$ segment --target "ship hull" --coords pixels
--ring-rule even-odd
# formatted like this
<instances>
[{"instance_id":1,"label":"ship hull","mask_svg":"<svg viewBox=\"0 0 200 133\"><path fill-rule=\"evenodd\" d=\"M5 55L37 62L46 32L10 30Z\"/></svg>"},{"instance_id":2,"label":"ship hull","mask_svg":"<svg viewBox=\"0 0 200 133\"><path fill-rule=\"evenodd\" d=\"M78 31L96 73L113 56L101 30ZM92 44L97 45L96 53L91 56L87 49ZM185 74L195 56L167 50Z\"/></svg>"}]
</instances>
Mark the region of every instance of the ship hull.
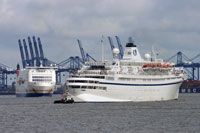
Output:
<instances>
[{"instance_id":1,"label":"ship hull","mask_svg":"<svg viewBox=\"0 0 200 133\"><path fill-rule=\"evenodd\" d=\"M182 82L180 81L178 82L167 83L159 84L128 84L118 83L100 82L100 84L106 86L106 90L100 89L77 89L79 88L72 89L74 88L69 89L69 93L74 97L75 102L131 102L129 101L137 102L156 101L161 101L178 99L179 89L180 86Z\"/></svg>"},{"instance_id":2,"label":"ship hull","mask_svg":"<svg viewBox=\"0 0 200 133\"><path fill-rule=\"evenodd\" d=\"M195 88L180 88L179 93L200 93L200 88L197 88L193 87Z\"/></svg>"},{"instance_id":3,"label":"ship hull","mask_svg":"<svg viewBox=\"0 0 200 133\"><path fill-rule=\"evenodd\" d=\"M180 93L200 93L200 81L198 80L185 80L181 86L179 92Z\"/></svg>"},{"instance_id":4,"label":"ship hull","mask_svg":"<svg viewBox=\"0 0 200 133\"><path fill-rule=\"evenodd\" d=\"M52 96L53 92L55 88L55 72L54 68L48 67L28 67L28 68L20 70L18 70L17 80L16 85L16 97L33 97L48 96Z\"/></svg>"},{"instance_id":5,"label":"ship hull","mask_svg":"<svg viewBox=\"0 0 200 133\"><path fill-rule=\"evenodd\" d=\"M29 83L29 85L27 86L22 86L17 88L16 91L16 97L33 97L48 96L52 96L53 92L55 86L54 85L44 84L36 84L34 85L33 83Z\"/></svg>"}]
</instances>

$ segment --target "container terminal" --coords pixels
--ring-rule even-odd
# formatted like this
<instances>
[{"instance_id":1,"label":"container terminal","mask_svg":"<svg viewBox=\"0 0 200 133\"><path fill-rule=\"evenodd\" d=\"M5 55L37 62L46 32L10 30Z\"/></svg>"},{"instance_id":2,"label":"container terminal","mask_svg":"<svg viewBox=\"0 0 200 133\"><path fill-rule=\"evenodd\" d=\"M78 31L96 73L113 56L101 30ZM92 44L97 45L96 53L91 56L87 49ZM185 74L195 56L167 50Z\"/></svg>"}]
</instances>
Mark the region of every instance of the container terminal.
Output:
<instances>
[{"instance_id":1,"label":"container terminal","mask_svg":"<svg viewBox=\"0 0 200 133\"><path fill-rule=\"evenodd\" d=\"M26 39L19 39L18 42L19 52L20 50L22 68L25 68L27 66L36 67L40 65L40 62L42 62L42 65L48 67L53 65L59 67L56 71L56 89L53 94L61 94L65 92L65 88L64 84L61 83L64 71L65 72L71 73L75 72L80 69L85 62L91 61L96 62L96 59L95 59L88 53L83 49L81 41L78 39L77 41L80 49L81 57L77 56L72 56L58 63L50 60L44 55L43 46L39 37L36 39L34 35L33 37L28 37L26 41ZM199 59L200 55L200 54L197 55L191 58L188 57L183 53L179 51L178 53L165 60L166 62L175 61L176 65L176 66L180 66L184 67L184 69L188 76L188 80L185 80L181 86L179 90L180 93L200 93L200 86L199 71L200 63L195 61ZM0 63L0 95L11 95L15 94L16 77L17 73L17 68L12 68L2 63ZM118 46L120 53L118 57L120 60L123 56L123 48L124 48L121 43L119 36L115 36L116 42ZM108 41L110 45L111 49L111 53L115 47L112 39L109 35L108 37ZM13 77L11 83L8 83L9 77Z\"/></svg>"}]
</instances>

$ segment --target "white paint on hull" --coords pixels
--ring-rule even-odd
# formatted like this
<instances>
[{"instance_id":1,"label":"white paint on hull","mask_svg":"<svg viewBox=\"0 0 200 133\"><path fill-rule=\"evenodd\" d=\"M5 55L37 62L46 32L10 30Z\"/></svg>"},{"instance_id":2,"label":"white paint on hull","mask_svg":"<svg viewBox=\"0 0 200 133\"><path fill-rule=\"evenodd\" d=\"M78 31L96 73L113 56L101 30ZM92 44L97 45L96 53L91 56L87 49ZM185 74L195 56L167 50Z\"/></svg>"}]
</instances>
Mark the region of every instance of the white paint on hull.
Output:
<instances>
[{"instance_id":1,"label":"white paint on hull","mask_svg":"<svg viewBox=\"0 0 200 133\"><path fill-rule=\"evenodd\" d=\"M178 99L179 89L181 83L177 83L177 84L168 85L164 86L127 86L111 85L107 85L107 90L87 89L70 89L69 92L72 96L74 96L75 101L82 102L122 102L131 101L135 102L150 101L160 101L169 100Z\"/></svg>"},{"instance_id":2,"label":"white paint on hull","mask_svg":"<svg viewBox=\"0 0 200 133\"><path fill-rule=\"evenodd\" d=\"M136 102L147 101L157 101L178 99L179 88L181 84L186 77L182 67L175 67L173 63L165 62L161 59L157 59L154 50L152 50L152 57L146 60L142 59L136 45L130 39L126 46L124 50L124 54L123 58L119 60L115 58L110 62L86 62L82 68L82 69L70 76L67 80L67 85L69 88L69 93L74 96L75 101L90 102L113 102L132 101Z\"/></svg>"},{"instance_id":3,"label":"white paint on hull","mask_svg":"<svg viewBox=\"0 0 200 133\"><path fill-rule=\"evenodd\" d=\"M43 95L51 95L53 92L55 88L56 80L55 72L55 68L51 67L27 67L27 68L20 70L18 70L18 74L16 86L16 95L21 94L25 96L29 94L38 95L36 94Z\"/></svg>"}]
</instances>

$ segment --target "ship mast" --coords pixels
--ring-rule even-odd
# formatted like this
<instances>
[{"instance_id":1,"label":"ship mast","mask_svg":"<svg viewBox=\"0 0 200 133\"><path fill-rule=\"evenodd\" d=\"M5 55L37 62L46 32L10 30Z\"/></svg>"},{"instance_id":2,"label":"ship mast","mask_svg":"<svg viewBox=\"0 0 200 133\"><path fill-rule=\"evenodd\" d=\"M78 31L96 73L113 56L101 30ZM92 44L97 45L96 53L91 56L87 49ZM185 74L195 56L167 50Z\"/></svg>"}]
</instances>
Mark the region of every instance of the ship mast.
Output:
<instances>
[{"instance_id":1,"label":"ship mast","mask_svg":"<svg viewBox=\"0 0 200 133\"><path fill-rule=\"evenodd\" d=\"M101 43L102 45L102 62L104 62L104 36L102 35Z\"/></svg>"},{"instance_id":2,"label":"ship mast","mask_svg":"<svg viewBox=\"0 0 200 133\"><path fill-rule=\"evenodd\" d=\"M155 61L156 59L156 54L157 54L154 49L154 45L152 45L151 57L151 61Z\"/></svg>"}]
</instances>

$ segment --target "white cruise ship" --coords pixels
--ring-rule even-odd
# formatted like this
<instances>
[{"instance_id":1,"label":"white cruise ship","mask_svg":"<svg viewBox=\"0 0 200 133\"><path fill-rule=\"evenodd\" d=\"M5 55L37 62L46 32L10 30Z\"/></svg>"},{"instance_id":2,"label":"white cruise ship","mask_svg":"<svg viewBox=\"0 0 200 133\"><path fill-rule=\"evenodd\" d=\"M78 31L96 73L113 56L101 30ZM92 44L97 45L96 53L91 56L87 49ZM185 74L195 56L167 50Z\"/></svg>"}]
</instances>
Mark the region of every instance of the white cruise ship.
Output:
<instances>
[{"instance_id":1,"label":"white cruise ship","mask_svg":"<svg viewBox=\"0 0 200 133\"><path fill-rule=\"evenodd\" d=\"M53 93L56 85L56 80L55 67L45 67L42 66L38 67L27 67L23 69L17 71L17 75L16 92L16 96L19 97L29 97L48 96L52 96Z\"/></svg>"},{"instance_id":2,"label":"white cruise ship","mask_svg":"<svg viewBox=\"0 0 200 133\"><path fill-rule=\"evenodd\" d=\"M77 73L72 75L68 78L66 83L68 88L69 93L72 95L75 102L125 102L132 101L136 102L145 101L160 101L167 100L178 99L179 92L179 88L182 83L186 78L183 68L179 67L175 67L173 63L165 62L161 59L157 59L153 51L152 54L145 54L145 59L142 58L136 46L133 42L128 42L124 50L124 54L123 59L119 60L117 58L119 52L118 48L113 50L115 57L112 62L104 62L86 63Z\"/></svg>"}]
</instances>

